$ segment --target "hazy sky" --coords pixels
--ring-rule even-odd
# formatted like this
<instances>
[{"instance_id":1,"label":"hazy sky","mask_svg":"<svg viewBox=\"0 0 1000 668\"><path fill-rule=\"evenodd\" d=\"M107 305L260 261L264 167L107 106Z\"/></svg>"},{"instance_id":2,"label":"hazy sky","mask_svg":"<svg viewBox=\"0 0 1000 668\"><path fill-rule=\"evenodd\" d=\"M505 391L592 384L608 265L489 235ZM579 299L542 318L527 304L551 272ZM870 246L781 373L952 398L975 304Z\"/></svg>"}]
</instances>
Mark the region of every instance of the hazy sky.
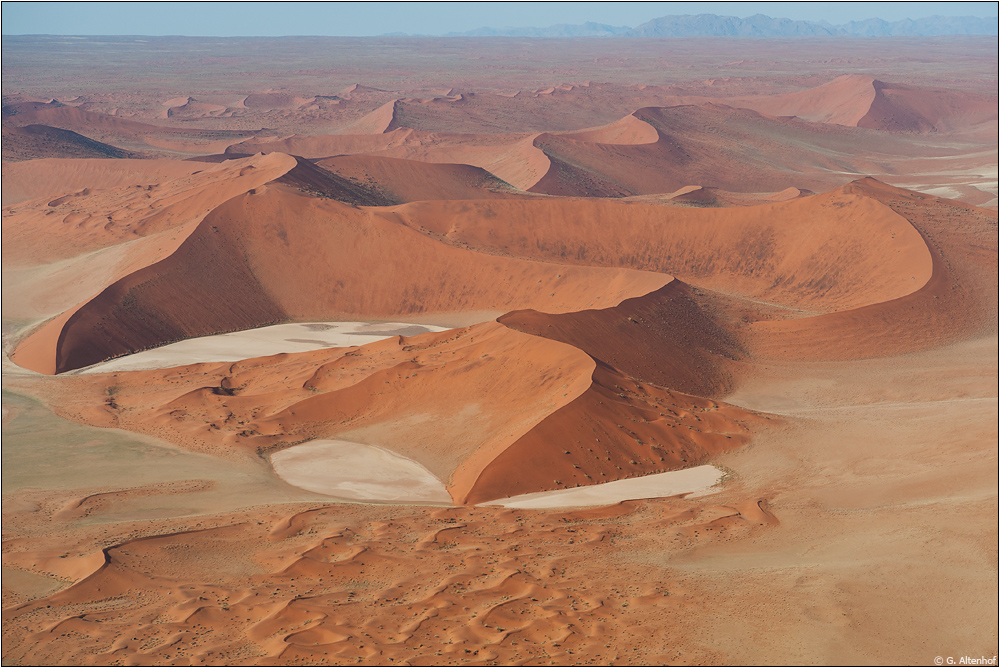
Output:
<instances>
[{"instance_id":1,"label":"hazy sky","mask_svg":"<svg viewBox=\"0 0 1000 668\"><path fill-rule=\"evenodd\" d=\"M879 17L888 21L937 15L954 16L997 16L996 2L510 2L182 2L2 2L2 34L252 36L306 35L367 36L398 32L413 34L438 34L470 30L481 27L542 27L559 23L579 24L587 21L633 27L657 17L666 15L709 13L744 17L759 13L775 17L840 23Z\"/></svg>"}]
</instances>

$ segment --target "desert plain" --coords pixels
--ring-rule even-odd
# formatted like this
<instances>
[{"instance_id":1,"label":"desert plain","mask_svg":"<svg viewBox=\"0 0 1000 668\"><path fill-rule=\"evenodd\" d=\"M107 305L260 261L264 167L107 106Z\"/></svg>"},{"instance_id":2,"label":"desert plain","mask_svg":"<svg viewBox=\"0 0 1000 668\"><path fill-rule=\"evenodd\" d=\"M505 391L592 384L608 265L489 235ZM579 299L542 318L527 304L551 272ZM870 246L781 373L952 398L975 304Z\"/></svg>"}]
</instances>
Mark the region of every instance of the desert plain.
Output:
<instances>
[{"instance_id":1,"label":"desert plain","mask_svg":"<svg viewBox=\"0 0 1000 668\"><path fill-rule=\"evenodd\" d=\"M830 664L931 665L937 657L994 657L998 651L998 418L997 37L779 40L722 39L134 38L4 37L3 47L3 658L5 665L213 665Z\"/></svg>"}]
</instances>

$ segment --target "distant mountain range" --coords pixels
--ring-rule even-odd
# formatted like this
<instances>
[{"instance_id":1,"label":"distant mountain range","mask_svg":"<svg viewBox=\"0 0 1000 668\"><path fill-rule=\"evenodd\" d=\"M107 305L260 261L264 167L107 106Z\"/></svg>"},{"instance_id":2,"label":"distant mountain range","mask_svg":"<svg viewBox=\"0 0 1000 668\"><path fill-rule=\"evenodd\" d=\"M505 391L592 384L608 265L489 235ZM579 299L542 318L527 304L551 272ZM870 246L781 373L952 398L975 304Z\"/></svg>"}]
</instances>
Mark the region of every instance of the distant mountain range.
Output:
<instances>
[{"instance_id":1,"label":"distant mountain range","mask_svg":"<svg viewBox=\"0 0 1000 668\"><path fill-rule=\"evenodd\" d=\"M952 17L938 16L889 22L881 19L870 19L834 25L824 21L817 22L771 17L759 14L745 18L709 14L664 16L647 22L634 28L589 22L577 25L559 24L546 27L504 28L499 29L484 27L469 31L448 33L445 37L478 37L485 36L554 38L563 37L644 37L661 38L702 37L744 37L748 38L845 36L852 37L898 37L964 35L998 35L998 17Z\"/></svg>"}]
</instances>

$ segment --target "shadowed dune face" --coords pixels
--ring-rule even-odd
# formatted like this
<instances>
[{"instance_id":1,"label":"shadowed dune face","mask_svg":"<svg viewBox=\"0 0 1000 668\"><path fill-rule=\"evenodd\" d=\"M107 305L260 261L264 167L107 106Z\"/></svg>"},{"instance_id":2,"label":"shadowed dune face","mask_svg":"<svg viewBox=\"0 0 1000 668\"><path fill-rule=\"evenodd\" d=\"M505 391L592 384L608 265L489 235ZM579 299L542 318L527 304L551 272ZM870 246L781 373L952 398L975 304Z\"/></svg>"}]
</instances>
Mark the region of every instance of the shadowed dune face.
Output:
<instances>
[{"instance_id":1,"label":"shadowed dune face","mask_svg":"<svg viewBox=\"0 0 1000 668\"><path fill-rule=\"evenodd\" d=\"M809 41L807 54L792 43L672 41L669 53L627 40L347 40L200 40L4 39L3 295L4 335L4 663L101 664L817 664L926 663L934 657L996 653L997 230L996 201L995 39L864 42ZM151 54L171 75L169 86L137 75L133 54ZM78 81L57 81L85 52L105 66ZM68 49L77 54L44 74L37 65Z\"/></svg>"},{"instance_id":2,"label":"shadowed dune face","mask_svg":"<svg viewBox=\"0 0 1000 668\"><path fill-rule=\"evenodd\" d=\"M462 164L481 168L516 188L527 190L537 183L551 167L546 154L534 145L535 135L480 135L426 132L405 128L399 128L380 134L368 134L295 136L279 139L248 140L231 146L226 151L237 154L281 152L316 160L344 155L362 155L406 159L429 163Z\"/></svg>"},{"instance_id":3,"label":"shadowed dune face","mask_svg":"<svg viewBox=\"0 0 1000 668\"><path fill-rule=\"evenodd\" d=\"M849 174L882 173L885 154L907 154L902 142L891 135L871 133L861 130L763 115L752 110L727 106L716 102L644 108L634 111L632 124L646 127L646 141L615 141L610 133L598 131L565 135L546 132L534 141L552 163L550 170L529 190L547 194L610 197L670 192L687 185L696 184L740 192L778 191L788 186L788 172L799 174L796 185L814 190L826 190L850 180Z\"/></svg>"},{"instance_id":4,"label":"shadowed dune face","mask_svg":"<svg viewBox=\"0 0 1000 668\"><path fill-rule=\"evenodd\" d=\"M508 327L537 336L567 343L585 352L602 365L613 367L630 378L700 396L723 396L734 388L737 364L744 358L744 352L727 329L714 320L710 301L695 296L689 286L675 280L663 288L644 296L626 300L617 306L601 310L587 310L564 314L548 314L535 311L513 311L497 320Z\"/></svg>"},{"instance_id":5,"label":"shadowed dune face","mask_svg":"<svg viewBox=\"0 0 1000 668\"><path fill-rule=\"evenodd\" d=\"M532 425L585 390L594 367L592 359L571 346L530 336L494 323L410 338L398 337L359 348L334 349L264 358L233 364L196 365L165 371L140 371L82 377L73 384L91 397L75 407L103 425L109 420L198 449L223 454L234 447L263 452L309 439L333 437L390 448L422 464L451 487L469 487L484 464ZM95 397L106 396L109 385L114 385L114 406L88 409Z\"/></svg>"},{"instance_id":6,"label":"shadowed dune face","mask_svg":"<svg viewBox=\"0 0 1000 668\"><path fill-rule=\"evenodd\" d=\"M484 199L514 196L516 192L512 187L483 168L462 164L429 163L412 160L371 156L341 156L317 161L319 166L353 182L377 190L391 205L420 200L451 200Z\"/></svg>"},{"instance_id":7,"label":"shadowed dune face","mask_svg":"<svg viewBox=\"0 0 1000 668\"><path fill-rule=\"evenodd\" d=\"M956 132L969 129L989 132L987 125L995 118L996 102L984 96L972 95L956 95L941 91L930 91L904 85L888 83L875 80L873 84L876 94L870 109L857 123L858 127L874 128L880 130L914 132Z\"/></svg>"},{"instance_id":8,"label":"shadowed dune face","mask_svg":"<svg viewBox=\"0 0 1000 668\"><path fill-rule=\"evenodd\" d=\"M32 108L25 108L5 118L5 122L13 126L42 125L77 132L89 139L108 143L119 149L147 150L151 148L164 148L184 153L213 152L213 148L220 150L244 137L252 136L255 132L246 130L229 130L221 131L201 128L179 127L139 121L105 113L89 111L76 107L55 103L48 105L36 105Z\"/></svg>"},{"instance_id":9,"label":"shadowed dune face","mask_svg":"<svg viewBox=\"0 0 1000 668\"><path fill-rule=\"evenodd\" d=\"M130 152L93 140L73 131L36 124L22 127L3 129L3 161L31 160L50 157L69 158L125 158L134 157Z\"/></svg>"},{"instance_id":10,"label":"shadowed dune face","mask_svg":"<svg viewBox=\"0 0 1000 668\"><path fill-rule=\"evenodd\" d=\"M350 314L379 318L460 311L503 311L522 306L559 312L608 303L656 289L670 280L669 276L632 270L576 267L478 254L441 244L399 224L377 211L365 211L333 201L306 197L274 186L235 198L213 211L169 257L127 276L73 311L64 325L56 320L35 333L14 357L21 364L51 370L39 357L55 347L55 370L78 368L121 354L184 338L255 327L287 320L355 319ZM390 247L406 253L413 264L386 263L382 261Z\"/></svg>"},{"instance_id":11,"label":"shadowed dune face","mask_svg":"<svg viewBox=\"0 0 1000 668\"><path fill-rule=\"evenodd\" d=\"M764 206L721 210L668 209L631 203L568 201L511 201L460 204L418 203L399 207L396 214L410 226L483 251L574 264L613 266L667 272L691 283L805 311L841 310L900 297L919 288L931 275L931 260L925 242L905 219L875 200L841 191ZM863 243L860 238L881 240L878 244Z\"/></svg>"},{"instance_id":12,"label":"shadowed dune face","mask_svg":"<svg viewBox=\"0 0 1000 668\"><path fill-rule=\"evenodd\" d=\"M639 382L608 369L598 367L588 391L571 403L552 414L494 458L484 469L467 495L456 498L466 503L480 503L504 497L591 484L685 468L704 463L710 457L747 444L751 428L766 419L726 404L667 390L662 387Z\"/></svg>"},{"instance_id":13,"label":"shadowed dune face","mask_svg":"<svg viewBox=\"0 0 1000 668\"><path fill-rule=\"evenodd\" d=\"M35 196L4 207L3 230L3 312L5 318L39 320L56 316L63 322L73 315L76 306L97 295L123 277L172 255L210 211L234 195L253 189L281 175L296 163L292 158L277 155L252 157L217 165L187 162L78 160L43 161L5 165L5 185L9 175L15 191ZM50 350L28 353L18 353L26 359L50 355ZM39 361L43 368L51 368L51 362ZM52 187L49 196L37 195Z\"/></svg>"},{"instance_id":14,"label":"shadowed dune face","mask_svg":"<svg viewBox=\"0 0 1000 668\"><path fill-rule=\"evenodd\" d=\"M173 441L184 447L221 454L232 451L268 452L309 439L336 438L390 449L421 464L445 483L456 503L473 503L520 494L662 472L702 462L708 456L746 443L749 426L761 420L747 411L632 380L578 347L519 332L495 322L460 330L393 339L360 347L281 355L231 364L203 364L162 371L137 371L79 377L72 382L79 399L70 401L69 410L96 424L116 424ZM656 377L661 382L685 386L685 380L696 374L704 387L720 388L727 376L719 366L683 356ZM675 331L645 336L651 342L678 349ZM583 433L588 437L578 452L565 449ZM596 460L591 446L596 437L602 456ZM673 306L675 318L691 315ZM613 322L617 313L599 312ZM526 469L515 462L534 461Z\"/></svg>"},{"instance_id":15,"label":"shadowed dune face","mask_svg":"<svg viewBox=\"0 0 1000 668\"><path fill-rule=\"evenodd\" d=\"M926 244L907 221L871 198L841 192L733 211L683 210L629 204L506 200L457 204L445 202L410 204L393 210L365 211L328 200L294 194L286 187L274 186L236 197L208 215L170 256L130 275L32 335L13 356L18 363L37 369L68 370L178 339L295 320L357 319L357 315L404 319L415 314L526 308L557 312L612 305L663 286L670 278L634 271L672 273L700 285L809 313L848 309L905 296L927 282L931 269ZM318 172L302 180L296 167L280 178L308 194L316 193ZM406 248L413 265L386 265L378 260L391 247ZM884 240L878 247L861 243L845 231L848 220L853 231ZM428 267L429 271L413 272L411 266ZM282 222L294 215L294 227Z\"/></svg>"},{"instance_id":16,"label":"shadowed dune face","mask_svg":"<svg viewBox=\"0 0 1000 668\"><path fill-rule=\"evenodd\" d=\"M846 359L883 356L938 346L994 330L997 317L996 213L889 187L872 180L852 184L850 190L876 199L902 216L913 225L929 248L932 262L932 275L914 292L897 298L853 309L795 321L753 323L750 332L750 347L761 357L817 359ZM952 255L965 257L962 263L952 263L947 259Z\"/></svg>"}]
</instances>

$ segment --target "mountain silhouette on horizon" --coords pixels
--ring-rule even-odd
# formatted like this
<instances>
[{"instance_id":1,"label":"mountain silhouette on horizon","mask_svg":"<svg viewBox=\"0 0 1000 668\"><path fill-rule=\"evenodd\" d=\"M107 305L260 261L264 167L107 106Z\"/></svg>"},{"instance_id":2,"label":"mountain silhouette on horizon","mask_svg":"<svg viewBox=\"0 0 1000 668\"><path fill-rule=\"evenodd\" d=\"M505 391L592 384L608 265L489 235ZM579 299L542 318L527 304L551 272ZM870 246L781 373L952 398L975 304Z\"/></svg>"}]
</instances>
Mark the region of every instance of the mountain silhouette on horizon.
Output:
<instances>
[{"instance_id":1,"label":"mountain silhouette on horizon","mask_svg":"<svg viewBox=\"0 0 1000 668\"><path fill-rule=\"evenodd\" d=\"M998 17L952 17L938 16L891 21L875 18L835 25L822 21L818 22L771 17L759 14L744 18L711 14L694 15L670 15L653 19L634 28L589 22L581 24L558 24L546 27L491 28L483 27L468 31L446 33L445 37L537 37L544 38L577 37L677 38L692 37L732 37L755 38L792 37L907 37L961 35L998 35Z\"/></svg>"}]
</instances>

